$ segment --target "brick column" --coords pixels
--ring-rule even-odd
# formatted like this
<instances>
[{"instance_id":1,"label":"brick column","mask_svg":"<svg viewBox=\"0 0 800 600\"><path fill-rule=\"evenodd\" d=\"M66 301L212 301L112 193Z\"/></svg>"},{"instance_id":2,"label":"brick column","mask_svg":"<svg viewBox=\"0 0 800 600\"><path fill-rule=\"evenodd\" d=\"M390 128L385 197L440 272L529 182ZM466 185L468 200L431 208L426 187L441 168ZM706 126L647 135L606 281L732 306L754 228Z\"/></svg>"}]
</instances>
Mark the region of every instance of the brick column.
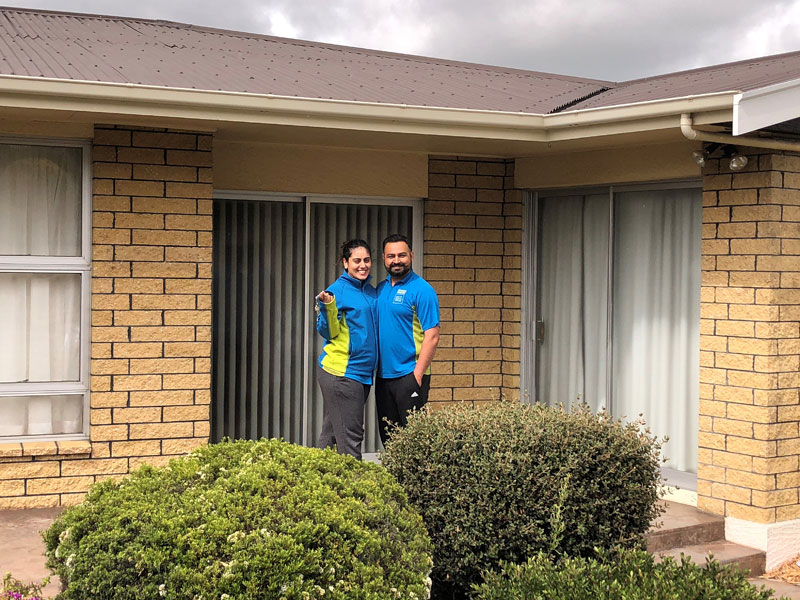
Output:
<instances>
[{"instance_id":1,"label":"brick column","mask_svg":"<svg viewBox=\"0 0 800 600\"><path fill-rule=\"evenodd\" d=\"M438 291L441 307L442 335L433 368L431 401L498 401L503 395L518 398L519 348L519 319L521 208L521 194L513 190L513 161L451 157L432 157L429 163L429 198L425 203L425 277Z\"/></svg>"},{"instance_id":2,"label":"brick column","mask_svg":"<svg viewBox=\"0 0 800 600\"><path fill-rule=\"evenodd\" d=\"M209 430L210 376L212 159L210 135L175 131L99 126L95 131L94 147L93 262L92 298L91 423L92 459L70 467L90 476L125 473L145 462L164 465L169 459L208 442Z\"/></svg>"},{"instance_id":3,"label":"brick column","mask_svg":"<svg viewBox=\"0 0 800 600\"><path fill-rule=\"evenodd\" d=\"M701 356L698 487L698 508L737 519L764 524L800 519L799 495L800 415L800 247L800 156L753 151L746 171L731 174L725 161L711 160L703 172L704 199L703 222Z\"/></svg>"}]
</instances>

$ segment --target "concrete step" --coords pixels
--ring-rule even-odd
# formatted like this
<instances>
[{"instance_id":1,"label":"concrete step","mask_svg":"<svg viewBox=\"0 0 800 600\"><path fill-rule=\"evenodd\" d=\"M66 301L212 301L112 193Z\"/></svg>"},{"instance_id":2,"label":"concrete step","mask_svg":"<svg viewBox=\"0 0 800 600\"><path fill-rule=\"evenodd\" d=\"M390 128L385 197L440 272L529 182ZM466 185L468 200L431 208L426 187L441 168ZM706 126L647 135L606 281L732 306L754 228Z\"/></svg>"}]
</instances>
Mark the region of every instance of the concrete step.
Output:
<instances>
[{"instance_id":1,"label":"concrete step","mask_svg":"<svg viewBox=\"0 0 800 600\"><path fill-rule=\"evenodd\" d=\"M653 525L647 535L647 548L649 552L653 553L678 547L691 546L724 539L724 517L701 512L692 506L671 502L663 502L666 510Z\"/></svg>"},{"instance_id":2,"label":"concrete step","mask_svg":"<svg viewBox=\"0 0 800 600\"><path fill-rule=\"evenodd\" d=\"M764 573L765 567L765 555L763 551L738 545L724 540L674 548L667 550L662 550L655 553L657 558L671 556L679 561L682 553L696 563L704 566L710 553L716 561L724 565L735 564L748 571L752 577L756 577Z\"/></svg>"}]
</instances>

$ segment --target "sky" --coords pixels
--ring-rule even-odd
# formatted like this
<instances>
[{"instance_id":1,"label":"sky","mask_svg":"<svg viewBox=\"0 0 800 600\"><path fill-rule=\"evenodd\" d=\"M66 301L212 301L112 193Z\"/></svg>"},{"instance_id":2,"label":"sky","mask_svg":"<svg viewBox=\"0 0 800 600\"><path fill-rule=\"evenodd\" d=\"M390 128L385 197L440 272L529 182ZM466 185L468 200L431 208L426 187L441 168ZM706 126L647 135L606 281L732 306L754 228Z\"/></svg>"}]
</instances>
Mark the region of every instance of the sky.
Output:
<instances>
[{"instance_id":1,"label":"sky","mask_svg":"<svg viewBox=\"0 0 800 600\"><path fill-rule=\"evenodd\" d=\"M0 0L1 5L175 21L184 23L346 45L614 81L627 80L767 55L800 50L800 0L479 0L22 0Z\"/></svg>"}]
</instances>

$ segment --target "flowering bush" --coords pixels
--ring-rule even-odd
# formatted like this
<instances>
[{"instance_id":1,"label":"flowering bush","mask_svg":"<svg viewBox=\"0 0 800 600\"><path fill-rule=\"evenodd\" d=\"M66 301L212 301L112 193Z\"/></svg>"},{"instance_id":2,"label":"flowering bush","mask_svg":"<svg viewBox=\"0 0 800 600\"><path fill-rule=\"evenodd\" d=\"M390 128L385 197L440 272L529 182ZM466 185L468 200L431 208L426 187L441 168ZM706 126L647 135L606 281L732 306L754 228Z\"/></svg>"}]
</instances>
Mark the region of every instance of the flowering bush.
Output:
<instances>
[{"instance_id":1,"label":"flowering bush","mask_svg":"<svg viewBox=\"0 0 800 600\"><path fill-rule=\"evenodd\" d=\"M6 573L2 581L2 587L0 590L0 600L44 600L42 589L50 582L48 577L41 583L25 583L13 577L10 573Z\"/></svg>"},{"instance_id":2,"label":"flowering bush","mask_svg":"<svg viewBox=\"0 0 800 600\"><path fill-rule=\"evenodd\" d=\"M105 481L94 487L82 505L66 510L45 534L48 566L59 575L65 588L60 598L71 600L187 598L197 600L217 599L351 600L424 599L429 594L430 544L419 514L410 506L401 488L383 468L331 452L305 448L275 440L225 442L204 448L163 468L142 467L122 482Z\"/></svg>"},{"instance_id":3,"label":"flowering bush","mask_svg":"<svg viewBox=\"0 0 800 600\"><path fill-rule=\"evenodd\" d=\"M502 561L521 562L540 551L588 556L597 548L638 544L659 510L657 504L660 481L659 443L636 424L624 424L604 414L597 415L585 409L568 412L539 405L499 402L481 409L458 406L412 414L406 427L394 431L382 459L388 470L396 477L422 515L434 546L434 598L464 598L472 584L480 582L482 571L496 567Z\"/></svg>"}]
</instances>

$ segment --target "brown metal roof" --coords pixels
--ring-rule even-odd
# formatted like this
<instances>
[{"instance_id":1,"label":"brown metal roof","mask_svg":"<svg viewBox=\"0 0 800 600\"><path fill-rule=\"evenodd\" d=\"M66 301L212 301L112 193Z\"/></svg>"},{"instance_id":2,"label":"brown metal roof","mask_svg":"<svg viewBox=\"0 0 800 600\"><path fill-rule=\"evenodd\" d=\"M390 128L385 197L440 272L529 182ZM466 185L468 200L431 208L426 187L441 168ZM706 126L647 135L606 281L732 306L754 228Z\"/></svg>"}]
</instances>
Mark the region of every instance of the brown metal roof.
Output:
<instances>
[{"instance_id":1,"label":"brown metal roof","mask_svg":"<svg viewBox=\"0 0 800 600\"><path fill-rule=\"evenodd\" d=\"M606 88L609 83L587 79L478 65L207 28L171 22L8 8L0 8L0 74L149 85L169 87L395 104L532 113L544 113Z\"/></svg>"},{"instance_id":2,"label":"brown metal roof","mask_svg":"<svg viewBox=\"0 0 800 600\"><path fill-rule=\"evenodd\" d=\"M674 98L724 91L743 91L800 78L800 52L756 59L619 83L436 59L201 27L173 22L0 7L0 74L75 80L141 84L157 86L378 103L541 114Z\"/></svg>"},{"instance_id":3,"label":"brown metal roof","mask_svg":"<svg viewBox=\"0 0 800 600\"><path fill-rule=\"evenodd\" d=\"M614 88L596 96L571 106L570 110L602 107L726 91L735 91L742 92L796 79L800 79L800 52L790 53L730 63L674 73L616 84Z\"/></svg>"}]
</instances>

